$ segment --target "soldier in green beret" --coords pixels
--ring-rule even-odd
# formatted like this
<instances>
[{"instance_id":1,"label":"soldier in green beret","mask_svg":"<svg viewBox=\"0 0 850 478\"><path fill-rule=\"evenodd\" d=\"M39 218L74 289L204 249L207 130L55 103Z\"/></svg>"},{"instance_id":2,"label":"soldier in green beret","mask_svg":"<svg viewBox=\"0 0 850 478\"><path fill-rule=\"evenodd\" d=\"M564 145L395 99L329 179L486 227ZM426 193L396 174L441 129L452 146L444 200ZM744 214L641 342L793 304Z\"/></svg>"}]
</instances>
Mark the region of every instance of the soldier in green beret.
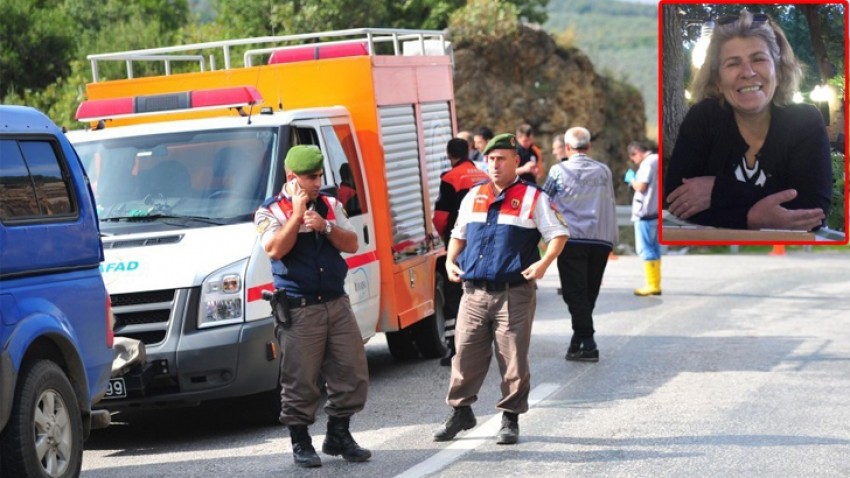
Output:
<instances>
[{"instance_id":1,"label":"soldier in green beret","mask_svg":"<svg viewBox=\"0 0 850 478\"><path fill-rule=\"evenodd\" d=\"M502 377L502 397L495 407L502 412L502 423L496 439L497 444L515 444L519 438L518 416L528 410L528 396L531 388L528 354L536 302L536 280L542 278L549 265L558 257L569 235L567 227L554 211L546 194L535 185L519 180L517 169L519 162L516 137L511 134L500 134L491 139L482 152L487 158L490 181L473 185L462 201L448 247L446 259L447 276L450 281L463 283L463 293L456 322L455 337L456 349L446 401L453 409L449 419L432 435L435 441L450 441L460 432L476 426L476 418L471 408L488 371L494 350ZM540 257L538 246L541 236L547 244L544 256Z\"/></svg>"},{"instance_id":2,"label":"soldier in green beret","mask_svg":"<svg viewBox=\"0 0 850 478\"><path fill-rule=\"evenodd\" d=\"M281 394L281 423L288 427L292 443L294 463L302 467L319 467L322 463L312 444L307 427L313 423L321 397L318 382L320 374L326 381L329 397L325 408L328 418L327 433L322 448L324 454L339 455L349 462L362 462L371 458L371 452L359 446L349 432L350 417L364 408L367 396L368 372L362 337L344 287L348 267L340 252L355 253L358 248L358 239L339 200L320 192L323 181L323 155L316 146L299 146L291 147L286 157L287 182L279 195L266 200L255 214L255 224L262 244L271 261L275 289L287 291L283 297L289 308L289 320L277 325L276 332L282 353L280 374Z\"/></svg>"}]
</instances>

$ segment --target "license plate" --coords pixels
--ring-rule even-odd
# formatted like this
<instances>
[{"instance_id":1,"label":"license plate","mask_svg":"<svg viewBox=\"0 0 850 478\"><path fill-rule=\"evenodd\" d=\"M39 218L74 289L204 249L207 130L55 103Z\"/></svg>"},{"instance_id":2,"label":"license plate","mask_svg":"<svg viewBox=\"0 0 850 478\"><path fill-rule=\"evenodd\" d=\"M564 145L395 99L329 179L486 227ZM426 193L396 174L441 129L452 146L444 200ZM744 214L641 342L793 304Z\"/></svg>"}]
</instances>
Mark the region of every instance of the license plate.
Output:
<instances>
[{"instance_id":1,"label":"license plate","mask_svg":"<svg viewBox=\"0 0 850 478\"><path fill-rule=\"evenodd\" d=\"M109 380L106 394L103 399L108 399L127 398L127 393L124 378L114 378Z\"/></svg>"}]
</instances>

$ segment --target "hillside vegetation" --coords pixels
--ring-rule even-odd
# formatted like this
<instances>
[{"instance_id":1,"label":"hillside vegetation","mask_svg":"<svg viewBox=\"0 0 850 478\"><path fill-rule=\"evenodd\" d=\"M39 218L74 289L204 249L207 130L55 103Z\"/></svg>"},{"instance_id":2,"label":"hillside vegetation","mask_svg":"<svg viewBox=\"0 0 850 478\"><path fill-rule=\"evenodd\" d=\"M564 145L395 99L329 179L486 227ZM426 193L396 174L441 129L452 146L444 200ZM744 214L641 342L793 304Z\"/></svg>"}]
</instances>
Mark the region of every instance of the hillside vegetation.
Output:
<instances>
[{"instance_id":1,"label":"hillside vegetation","mask_svg":"<svg viewBox=\"0 0 850 478\"><path fill-rule=\"evenodd\" d=\"M578 47L589 56L596 69L635 86L643 95L649 135L657 138L658 74L657 49L658 35L657 6L614 0L550 0L548 8L549 19L543 26L565 45Z\"/></svg>"}]
</instances>

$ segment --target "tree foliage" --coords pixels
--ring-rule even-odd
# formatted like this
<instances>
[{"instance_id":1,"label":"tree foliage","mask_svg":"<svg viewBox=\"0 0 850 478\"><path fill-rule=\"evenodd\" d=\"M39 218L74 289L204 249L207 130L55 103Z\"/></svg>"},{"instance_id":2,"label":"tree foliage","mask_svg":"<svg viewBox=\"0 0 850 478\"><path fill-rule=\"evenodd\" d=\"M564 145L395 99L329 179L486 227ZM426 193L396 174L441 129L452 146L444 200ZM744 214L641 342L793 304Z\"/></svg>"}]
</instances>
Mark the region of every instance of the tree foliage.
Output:
<instances>
[{"instance_id":1,"label":"tree foliage","mask_svg":"<svg viewBox=\"0 0 850 478\"><path fill-rule=\"evenodd\" d=\"M486 45L492 41L511 36L519 31L518 9L515 5L497 0L470 0L466 6L454 12L451 16L449 22L453 41L459 45L471 43Z\"/></svg>"},{"instance_id":2,"label":"tree foliage","mask_svg":"<svg viewBox=\"0 0 850 478\"><path fill-rule=\"evenodd\" d=\"M74 127L74 110L84 98L85 84L92 81L89 62L85 58L90 54L151 48L182 43L211 41L229 38L292 34L365 27L445 29L453 12L467 5L467 0L407 0L399 2L386 2L378 0L155 0L102 0L96 4L83 0L0 0L0 98L5 103L31 105L44 111L58 123ZM532 22L545 22L548 0L490 0L490 3L504 4L511 14ZM123 62L101 62L98 66L101 79L127 77ZM134 72L139 76L161 71L162 64L134 62ZM190 14L190 5L212 10ZM470 18L476 18L472 9L465 9Z\"/></svg>"},{"instance_id":3,"label":"tree foliage","mask_svg":"<svg viewBox=\"0 0 850 478\"><path fill-rule=\"evenodd\" d=\"M389 16L390 4L379 0L313 0L308 2L293 1L277 2L272 9L271 16L271 21L282 33L289 34L305 33L365 27L386 26L386 20Z\"/></svg>"},{"instance_id":4,"label":"tree foliage","mask_svg":"<svg viewBox=\"0 0 850 478\"><path fill-rule=\"evenodd\" d=\"M40 1L0 0L0 98L10 94L21 94L25 88L42 89L68 74L70 70L70 61L76 52L73 39L75 29L71 20L67 16L60 0Z\"/></svg>"},{"instance_id":5,"label":"tree foliage","mask_svg":"<svg viewBox=\"0 0 850 478\"><path fill-rule=\"evenodd\" d=\"M139 0L131 3L121 0L103 0L96 5L84 0L46 0L31 2L15 0L0 0L0 94L4 103L29 105L45 111L56 123L74 127L73 115L79 102L83 100L85 84L91 81L90 65L86 58L87 54L156 47L178 42L189 19L187 0ZM100 71L103 78L114 78L126 75L123 63L102 64ZM141 65L138 72L160 66Z\"/></svg>"},{"instance_id":6,"label":"tree foliage","mask_svg":"<svg viewBox=\"0 0 850 478\"><path fill-rule=\"evenodd\" d=\"M368 27L377 28L443 29L448 26L451 15L468 4L467 0L411 0L400 2L387 2L379 0L286 0L272 2L268 0L217 0L216 23L220 25L230 38L262 35L281 35L318 32L331 30ZM499 0L515 7L515 14L526 21L541 23L547 20L546 6L549 0Z\"/></svg>"}]
</instances>

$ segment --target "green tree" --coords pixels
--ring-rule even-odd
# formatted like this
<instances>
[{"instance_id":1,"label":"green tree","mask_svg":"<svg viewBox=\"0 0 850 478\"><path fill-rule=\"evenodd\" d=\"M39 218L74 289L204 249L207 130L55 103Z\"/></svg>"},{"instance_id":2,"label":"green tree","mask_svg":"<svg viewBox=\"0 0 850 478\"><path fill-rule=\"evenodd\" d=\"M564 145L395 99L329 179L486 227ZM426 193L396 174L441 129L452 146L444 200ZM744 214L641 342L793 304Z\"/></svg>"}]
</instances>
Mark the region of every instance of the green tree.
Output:
<instances>
[{"instance_id":1,"label":"green tree","mask_svg":"<svg viewBox=\"0 0 850 478\"><path fill-rule=\"evenodd\" d=\"M136 2L126 2L122 0L102 0L94 9L90 3L79 0L66 0L31 4L42 8L18 9L26 13L13 19L23 25L30 25L43 14L61 24L68 21L74 35L68 34L63 45L67 48L66 58L61 53L65 51L57 47L52 50L48 49L40 56L33 54L27 58L24 67L13 68L0 67L3 77L3 102L10 104L26 104L45 111L55 122L71 127L77 127L73 116L79 103L84 99L85 84L92 81L90 63L85 59L88 54L147 48L174 44L180 42L189 17L187 0L140 0ZM6 89L6 71L37 71L46 78L42 82L36 78L15 89ZM102 79L126 77L125 65L121 62L99 64L99 71ZM51 76L36 67L43 63L50 65L64 65L62 74ZM140 74L161 69L160 64L139 64L136 70ZM10 50L4 40L0 55ZM41 11L52 9L56 15L48 16ZM0 22L9 21L9 16L0 14ZM0 0L0 5L11 4L15 0ZM31 5L27 2L16 2L22 5Z\"/></svg>"},{"instance_id":2,"label":"green tree","mask_svg":"<svg viewBox=\"0 0 850 478\"><path fill-rule=\"evenodd\" d=\"M286 0L273 2L268 0L218 0L217 5L216 23L222 27L228 37L246 37L262 35L282 35L354 28L385 28L446 29L451 14L469 3L465 0L411 0L400 2L386 2L378 0ZM518 17L527 21L541 23L547 19L546 7L549 0L502 0L515 6Z\"/></svg>"},{"instance_id":3,"label":"green tree","mask_svg":"<svg viewBox=\"0 0 850 478\"><path fill-rule=\"evenodd\" d=\"M226 38L218 38L214 40L255 36L279 35L284 33L277 31L272 19L275 2L267 0L218 0L214 3L215 13L215 22L220 28Z\"/></svg>"},{"instance_id":4,"label":"green tree","mask_svg":"<svg viewBox=\"0 0 850 478\"><path fill-rule=\"evenodd\" d=\"M64 0L64 7L79 32L84 36L109 30L129 21L134 17L143 19L147 22L155 22L144 29L154 29L160 33L175 32L187 25L189 18L189 8L187 0L136 0L131 2L111 0L101 0L95 7L90 0Z\"/></svg>"},{"instance_id":5,"label":"green tree","mask_svg":"<svg viewBox=\"0 0 850 478\"><path fill-rule=\"evenodd\" d=\"M67 17L60 0L29 1L11 0L0 0L0 98L12 93L21 94L25 88L41 89L69 73L70 69L69 63L76 51L73 39L74 28L71 19Z\"/></svg>"},{"instance_id":6,"label":"green tree","mask_svg":"<svg viewBox=\"0 0 850 478\"><path fill-rule=\"evenodd\" d=\"M385 23L389 17L390 4L380 0L312 0L308 2L294 1L277 2L272 9L272 15L271 19L276 28L285 34L309 33L323 31L365 27L390 26Z\"/></svg>"},{"instance_id":7,"label":"green tree","mask_svg":"<svg viewBox=\"0 0 850 478\"><path fill-rule=\"evenodd\" d=\"M517 33L519 28L518 11L515 5L499 0L469 0L468 4L451 15L449 24L452 34L452 40L459 45L472 44L487 45L492 42L497 42L501 39L513 36Z\"/></svg>"}]
</instances>

